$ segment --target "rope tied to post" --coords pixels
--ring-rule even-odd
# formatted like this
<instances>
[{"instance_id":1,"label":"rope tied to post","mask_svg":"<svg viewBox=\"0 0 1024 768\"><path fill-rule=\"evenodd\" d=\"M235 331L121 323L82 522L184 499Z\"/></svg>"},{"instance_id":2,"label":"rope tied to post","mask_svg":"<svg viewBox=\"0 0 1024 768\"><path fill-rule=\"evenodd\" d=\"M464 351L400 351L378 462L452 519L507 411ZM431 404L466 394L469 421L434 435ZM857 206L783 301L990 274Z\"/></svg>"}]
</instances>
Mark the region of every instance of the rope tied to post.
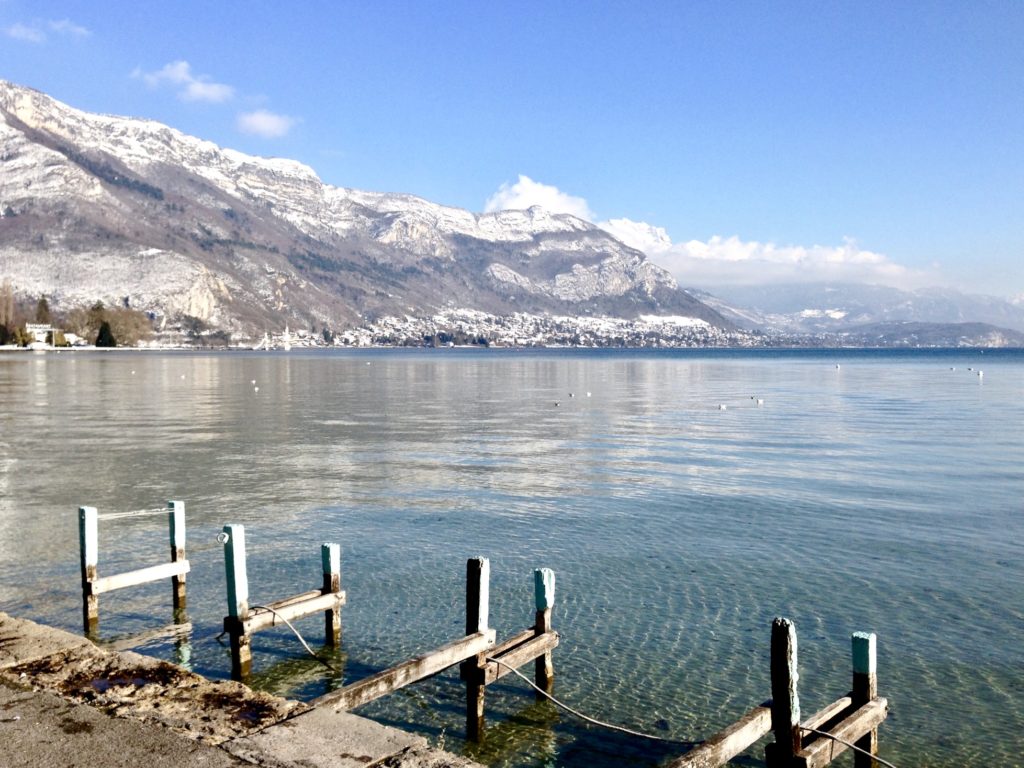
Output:
<instances>
[{"instance_id":1,"label":"rope tied to post","mask_svg":"<svg viewBox=\"0 0 1024 768\"><path fill-rule=\"evenodd\" d=\"M496 658L486 656L486 661L495 663L503 667L520 678L532 688L557 706L585 721L594 725L637 737L666 743L679 744L692 747L702 743L690 740L674 739L656 736L598 720L588 716L560 701L536 685L518 670Z\"/></svg>"},{"instance_id":2,"label":"rope tied to post","mask_svg":"<svg viewBox=\"0 0 1024 768\"><path fill-rule=\"evenodd\" d=\"M839 743L852 750L870 757L875 761L889 768L898 768L894 764L874 755L850 742L840 738L830 733L801 725L800 729L804 731L828 738Z\"/></svg>"},{"instance_id":3,"label":"rope tied to post","mask_svg":"<svg viewBox=\"0 0 1024 768\"><path fill-rule=\"evenodd\" d=\"M268 606L254 604L250 608L268 611L274 615L276 619L280 619L293 633L309 654L315 659L332 671L338 674L343 674L343 672L332 665L314 652L291 622L272 608Z\"/></svg>"},{"instance_id":4,"label":"rope tied to post","mask_svg":"<svg viewBox=\"0 0 1024 768\"><path fill-rule=\"evenodd\" d=\"M160 507L156 508L142 509L121 512L114 512L101 514L97 515L97 520L109 520L125 518L152 516L159 514L166 515L171 511L166 507Z\"/></svg>"}]
</instances>

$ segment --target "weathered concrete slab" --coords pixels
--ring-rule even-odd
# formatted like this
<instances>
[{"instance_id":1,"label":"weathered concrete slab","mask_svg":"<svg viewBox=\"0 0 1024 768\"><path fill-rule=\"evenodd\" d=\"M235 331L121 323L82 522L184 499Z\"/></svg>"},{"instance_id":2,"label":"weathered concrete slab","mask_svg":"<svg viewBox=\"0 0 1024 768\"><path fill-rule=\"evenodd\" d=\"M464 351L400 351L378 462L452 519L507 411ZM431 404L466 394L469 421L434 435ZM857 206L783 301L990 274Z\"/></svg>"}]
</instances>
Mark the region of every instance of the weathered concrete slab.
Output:
<instances>
[{"instance_id":1,"label":"weathered concrete slab","mask_svg":"<svg viewBox=\"0 0 1024 768\"><path fill-rule=\"evenodd\" d=\"M209 680L168 663L134 653L103 651L81 636L0 614L0 745L0 765L4 768L78 767L219 768L253 765L271 768L362 768L375 765L390 768L478 768L474 762L429 747L425 739L349 713L320 709L253 690L238 682Z\"/></svg>"},{"instance_id":2,"label":"weathered concrete slab","mask_svg":"<svg viewBox=\"0 0 1024 768\"><path fill-rule=\"evenodd\" d=\"M306 705L253 690L240 683L229 681L212 681L168 663L131 652L111 653L91 646L69 649L0 670L0 676L15 682L22 681L57 694L73 702L88 704L110 715L132 718L173 729L193 739L214 745L258 730L306 709Z\"/></svg>"},{"instance_id":3,"label":"weathered concrete slab","mask_svg":"<svg viewBox=\"0 0 1024 768\"><path fill-rule=\"evenodd\" d=\"M59 652L74 650L89 653L99 650L85 637L54 628L15 618L0 611L0 670L17 665L41 659Z\"/></svg>"},{"instance_id":4,"label":"weathered concrete slab","mask_svg":"<svg viewBox=\"0 0 1024 768\"><path fill-rule=\"evenodd\" d=\"M129 719L110 717L93 707L69 702L50 692L25 689L0 680L0 764L7 768L52 768L57 765L72 768L197 768L238 768L247 765L217 747L204 745L172 731Z\"/></svg>"},{"instance_id":5,"label":"weathered concrete slab","mask_svg":"<svg viewBox=\"0 0 1024 768\"><path fill-rule=\"evenodd\" d=\"M268 768L283 768L299 763L306 768L364 768L407 749L428 747L425 739L366 719L346 712L337 713L328 708L309 711L267 728L259 733L246 736L224 744L223 748L232 754Z\"/></svg>"}]
</instances>

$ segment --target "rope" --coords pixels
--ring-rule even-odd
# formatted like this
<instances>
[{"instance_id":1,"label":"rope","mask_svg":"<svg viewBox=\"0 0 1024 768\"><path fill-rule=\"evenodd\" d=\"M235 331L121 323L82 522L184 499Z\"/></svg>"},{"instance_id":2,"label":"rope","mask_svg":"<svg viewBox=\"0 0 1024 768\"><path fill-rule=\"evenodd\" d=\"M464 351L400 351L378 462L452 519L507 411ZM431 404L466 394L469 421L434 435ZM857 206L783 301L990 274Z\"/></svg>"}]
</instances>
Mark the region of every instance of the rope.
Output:
<instances>
[{"instance_id":1,"label":"rope","mask_svg":"<svg viewBox=\"0 0 1024 768\"><path fill-rule=\"evenodd\" d=\"M297 638L309 654L315 659L332 671L338 674L343 674L342 672L316 654L309 646L295 627L287 619L271 607L259 605L252 605L251 608L265 610L271 612L277 618L284 622Z\"/></svg>"},{"instance_id":2,"label":"rope","mask_svg":"<svg viewBox=\"0 0 1024 768\"><path fill-rule=\"evenodd\" d=\"M495 663L503 667L520 678L536 691L564 710L589 723L605 728L637 737L661 742L694 746L700 742L666 738L644 733L594 719L572 708L558 700L536 685L528 678L513 667L493 657L486 657L487 661Z\"/></svg>"},{"instance_id":3,"label":"rope","mask_svg":"<svg viewBox=\"0 0 1024 768\"><path fill-rule=\"evenodd\" d=\"M97 520L107 520L123 518L138 517L162 514L168 514L171 510L165 507L135 510L124 512L117 512L101 514L97 514Z\"/></svg>"},{"instance_id":4,"label":"rope","mask_svg":"<svg viewBox=\"0 0 1024 768\"><path fill-rule=\"evenodd\" d=\"M876 756L852 743L839 738L830 733L812 728L800 726L801 730L807 731L833 740L845 746L850 749L870 757L875 761L889 768L898 768L894 764Z\"/></svg>"}]
</instances>

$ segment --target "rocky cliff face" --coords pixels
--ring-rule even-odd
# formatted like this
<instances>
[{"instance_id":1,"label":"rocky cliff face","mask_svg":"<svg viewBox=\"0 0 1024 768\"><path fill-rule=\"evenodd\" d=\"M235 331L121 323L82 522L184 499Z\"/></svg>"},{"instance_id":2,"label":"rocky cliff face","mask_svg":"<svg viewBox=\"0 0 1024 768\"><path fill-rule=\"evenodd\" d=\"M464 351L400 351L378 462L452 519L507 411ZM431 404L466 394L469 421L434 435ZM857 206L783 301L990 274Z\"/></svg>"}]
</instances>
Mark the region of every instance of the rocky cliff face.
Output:
<instances>
[{"instance_id":1,"label":"rocky cliff face","mask_svg":"<svg viewBox=\"0 0 1024 768\"><path fill-rule=\"evenodd\" d=\"M283 325L341 328L387 315L427 316L443 308L459 307L497 314L524 312L634 317L640 314L686 315L723 327L730 325L720 315L678 288L669 274L589 222L539 209L478 214L408 196L325 186L312 169L295 161L251 157L187 135L153 121L82 113L33 90L0 81L0 271L25 295L47 294L60 307L100 300L131 305L173 319L188 315L234 332L255 333Z\"/></svg>"}]
</instances>

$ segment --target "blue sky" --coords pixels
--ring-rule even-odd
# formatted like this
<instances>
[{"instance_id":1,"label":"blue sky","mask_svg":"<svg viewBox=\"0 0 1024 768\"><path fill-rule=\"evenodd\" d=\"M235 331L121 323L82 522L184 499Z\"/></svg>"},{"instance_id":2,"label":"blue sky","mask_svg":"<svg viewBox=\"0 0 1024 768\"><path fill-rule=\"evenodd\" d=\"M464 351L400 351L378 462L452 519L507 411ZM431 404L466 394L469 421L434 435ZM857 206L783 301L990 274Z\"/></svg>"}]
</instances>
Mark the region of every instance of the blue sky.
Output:
<instances>
[{"instance_id":1,"label":"blue sky","mask_svg":"<svg viewBox=\"0 0 1024 768\"><path fill-rule=\"evenodd\" d=\"M0 0L0 78L37 88L79 109L155 119L194 135L253 154L295 158L312 166L327 184L408 193L476 211L536 203L585 216L644 249L686 285L849 278L912 287L938 283L1001 296L1024 295L1024 2L528 2L177 2L151 3Z\"/></svg>"}]
</instances>

